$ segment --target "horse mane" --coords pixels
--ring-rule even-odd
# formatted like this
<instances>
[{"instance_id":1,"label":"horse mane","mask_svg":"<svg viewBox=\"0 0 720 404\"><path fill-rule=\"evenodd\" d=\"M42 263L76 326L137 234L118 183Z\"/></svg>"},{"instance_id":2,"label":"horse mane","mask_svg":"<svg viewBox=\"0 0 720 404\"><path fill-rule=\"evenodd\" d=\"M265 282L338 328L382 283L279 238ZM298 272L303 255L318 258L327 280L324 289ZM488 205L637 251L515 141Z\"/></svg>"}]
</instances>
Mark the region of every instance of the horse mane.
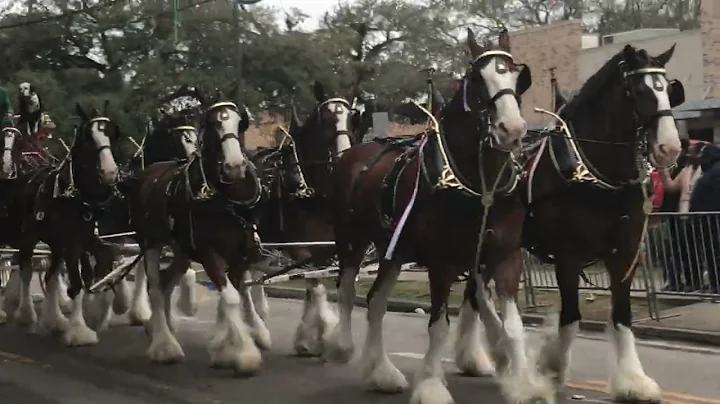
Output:
<instances>
[{"instance_id":1,"label":"horse mane","mask_svg":"<svg viewBox=\"0 0 720 404\"><path fill-rule=\"evenodd\" d=\"M607 61L598 71L588 78L574 97L567 102L563 111L563 115L571 115L580 105L584 105L604 89L609 79L619 71L618 66L624 59L624 55L623 50L621 50Z\"/></svg>"}]
</instances>

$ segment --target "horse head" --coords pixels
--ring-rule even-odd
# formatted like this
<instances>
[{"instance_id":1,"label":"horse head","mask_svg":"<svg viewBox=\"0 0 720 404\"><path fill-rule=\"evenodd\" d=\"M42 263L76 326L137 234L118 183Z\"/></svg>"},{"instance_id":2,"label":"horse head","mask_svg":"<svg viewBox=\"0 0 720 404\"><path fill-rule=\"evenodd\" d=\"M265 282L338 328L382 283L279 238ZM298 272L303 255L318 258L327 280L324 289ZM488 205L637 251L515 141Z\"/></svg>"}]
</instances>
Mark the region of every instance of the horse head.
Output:
<instances>
[{"instance_id":1,"label":"horse head","mask_svg":"<svg viewBox=\"0 0 720 404\"><path fill-rule=\"evenodd\" d=\"M220 167L220 175L231 181L235 181L245 178L249 163L243 149L243 138L245 131L249 128L250 118L247 109L238 107L236 101L238 89L237 83L229 92L227 97L221 90L217 90L215 95L211 100L204 96L199 97L204 109L201 124L202 132L202 144L201 151L203 158L215 159Z\"/></svg>"},{"instance_id":2,"label":"horse head","mask_svg":"<svg viewBox=\"0 0 720 404\"><path fill-rule=\"evenodd\" d=\"M329 97L321 81L316 81L313 86L314 93L317 104L300 127L290 133L295 141L296 150L299 159L298 163L310 186L315 189L329 184L330 170L333 161L352 145L351 136L354 132L352 108L352 104L344 97Z\"/></svg>"},{"instance_id":3,"label":"horse head","mask_svg":"<svg viewBox=\"0 0 720 404\"><path fill-rule=\"evenodd\" d=\"M118 169L113 153L113 145L120 137L119 126L108 118L109 110L109 101L105 101L102 114L95 107L88 114L79 104L76 104L76 111L81 120L77 130L76 136L71 151L72 162L76 167L76 172L88 173L90 167L96 168L101 182L106 185L112 185L117 181Z\"/></svg>"},{"instance_id":4,"label":"horse head","mask_svg":"<svg viewBox=\"0 0 720 404\"><path fill-rule=\"evenodd\" d=\"M40 128L43 107L41 99L33 85L27 82L22 82L18 88L18 101L20 118L18 124L21 130L27 130L28 135L32 134L38 131Z\"/></svg>"},{"instance_id":5,"label":"horse head","mask_svg":"<svg viewBox=\"0 0 720 404\"><path fill-rule=\"evenodd\" d=\"M199 140L197 126L198 124L192 110L182 110L182 111L163 114L159 119L151 134L147 152L148 156L152 156L153 162L161 161L159 159L162 154L164 160L177 159L189 159L200 154L199 145Z\"/></svg>"},{"instance_id":6,"label":"horse head","mask_svg":"<svg viewBox=\"0 0 720 404\"><path fill-rule=\"evenodd\" d=\"M500 34L498 45L487 43L482 46L478 44L472 31L468 29L467 45L471 59L461 87L459 91L462 97L463 107L466 112L478 114L486 121L495 146L507 150L519 148L521 139L527 133L527 123L521 114L520 105L520 98L530 87L532 83L531 71L528 66L516 63L511 53L511 46L509 34L505 30Z\"/></svg>"},{"instance_id":7,"label":"horse head","mask_svg":"<svg viewBox=\"0 0 720 404\"><path fill-rule=\"evenodd\" d=\"M651 56L643 49L639 50L627 44L622 51L622 60L620 64L621 76L621 86L632 107L637 122L645 131L650 152L649 159L653 165L661 167L671 165L675 163L681 151L681 147L679 135L672 113L672 108L683 103L685 99L684 88L680 80L667 80L665 67L674 53L675 45L663 53L655 57Z\"/></svg>"}]
</instances>

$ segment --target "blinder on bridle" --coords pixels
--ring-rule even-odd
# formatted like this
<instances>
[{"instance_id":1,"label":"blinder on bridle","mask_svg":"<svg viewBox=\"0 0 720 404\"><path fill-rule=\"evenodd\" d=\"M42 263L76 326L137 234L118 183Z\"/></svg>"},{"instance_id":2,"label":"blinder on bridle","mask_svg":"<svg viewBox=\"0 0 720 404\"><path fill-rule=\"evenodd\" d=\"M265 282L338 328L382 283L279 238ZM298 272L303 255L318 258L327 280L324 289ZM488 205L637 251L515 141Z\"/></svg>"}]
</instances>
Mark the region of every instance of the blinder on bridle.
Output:
<instances>
[{"instance_id":1,"label":"blinder on bridle","mask_svg":"<svg viewBox=\"0 0 720 404\"><path fill-rule=\"evenodd\" d=\"M240 137L240 134L244 133L249 126L249 120L242 116L243 115L240 111L239 107L233 102L227 101L223 101L221 102L217 102L211 105L206 108L205 113L209 115L213 111L218 108L222 107L226 107L238 113L241 117L241 126L237 128L237 133L228 133L224 134L220 141L221 144L228 140L233 139L238 140L238 142L242 144ZM229 115L223 112L218 115L218 120L223 121L229 119Z\"/></svg>"},{"instance_id":2,"label":"blinder on bridle","mask_svg":"<svg viewBox=\"0 0 720 404\"><path fill-rule=\"evenodd\" d=\"M82 125L87 125L88 128L91 128L93 123L98 123L98 130L104 133L107 125L112 121L106 117L96 117L90 119ZM99 155L102 151L107 149L111 149L111 145L110 144L106 145L99 146L96 150Z\"/></svg>"},{"instance_id":3,"label":"blinder on bridle","mask_svg":"<svg viewBox=\"0 0 720 404\"><path fill-rule=\"evenodd\" d=\"M322 124L322 114L321 109L331 103L338 103L343 105L347 107L349 112L352 113L352 104L343 98L337 97L335 98L331 98L319 103L316 109L317 113L317 120L318 124ZM337 116L341 114L344 111L337 105L334 111L330 111ZM349 135L349 130L344 130L340 131L337 131L335 137L342 135Z\"/></svg>"},{"instance_id":4,"label":"blinder on bridle","mask_svg":"<svg viewBox=\"0 0 720 404\"><path fill-rule=\"evenodd\" d=\"M652 116L648 119L653 122L662 117L672 117L672 108L685 102L685 93L683 84L678 80L666 80L668 84L667 89L663 88L663 84L656 78L653 82L654 90L659 91L667 90L671 108L659 110ZM624 71L624 62L620 62L620 67L623 77L623 85L627 96L631 99L635 99L636 93L628 78L640 75L659 75L665 77L667 73L665 68L657 67L649 67L628 71ZM637 110L637 105L634 111L637 121L641 120ZM645 129L645 123L641 121L639 129Z\"/></svg>"},{"instance_id":5,"label":"blinder on bridle","mask_svg":"<svg viewBox=\"0 0 720 404\"><path fill-rule=\"evenodd\" d=\"M179 126L170 128L168 132L171 134L176 134L174 133L180 132L183 138L186 142L190 142L193 140L189 138L188 138L186 133L184 132L192 132L197 133L197 129L193 126L189 125L183 125Z\"/></svg>"}]
</instances>

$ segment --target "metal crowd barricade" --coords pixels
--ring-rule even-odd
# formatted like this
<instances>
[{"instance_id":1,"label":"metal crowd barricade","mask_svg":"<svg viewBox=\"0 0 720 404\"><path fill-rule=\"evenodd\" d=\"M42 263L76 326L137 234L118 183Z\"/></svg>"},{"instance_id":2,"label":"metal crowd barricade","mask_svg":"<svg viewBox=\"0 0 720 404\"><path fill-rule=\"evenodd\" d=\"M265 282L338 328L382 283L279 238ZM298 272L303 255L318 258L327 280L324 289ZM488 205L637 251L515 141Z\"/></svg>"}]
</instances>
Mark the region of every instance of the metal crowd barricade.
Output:
<instances>
[{"instance_id":1,"label":"metal crowd barricade","mask_svg":"<svg viewBox=\"0 0 720 404\"><path fill-rule=\"evenodd\" d=\"M720 212L695 212L686 214L674 213L655 213L651 215L647 235L642 246L641 260L631 284L631 294L635 297L643 297L647 299L650 317L654 319L660 319L659 300L720 300ZM537 291L558 291L553 265L544 264L525 250L524 255L524 288L527 306L531 308L538 307ZM581 278L579 288L585 291L596 291L596 293L609 293L609 277L602 262L586 267L585 272L590 284Z\"/></svg>"},{"instance_id":2,"label":"metal crowd barricade","mask_svg":"<svg viewBox=\"0 0 720 404\"><path fill-rule=\"evenodd\" d=\"M648 231L648 265L659 287L653 291L659 296L680 296L714 300L720 298L718 278L720 259L720 212L693 212L685 214L673 213L660 213L652 215L655 221Z\"/></svg>"}]
</instances>

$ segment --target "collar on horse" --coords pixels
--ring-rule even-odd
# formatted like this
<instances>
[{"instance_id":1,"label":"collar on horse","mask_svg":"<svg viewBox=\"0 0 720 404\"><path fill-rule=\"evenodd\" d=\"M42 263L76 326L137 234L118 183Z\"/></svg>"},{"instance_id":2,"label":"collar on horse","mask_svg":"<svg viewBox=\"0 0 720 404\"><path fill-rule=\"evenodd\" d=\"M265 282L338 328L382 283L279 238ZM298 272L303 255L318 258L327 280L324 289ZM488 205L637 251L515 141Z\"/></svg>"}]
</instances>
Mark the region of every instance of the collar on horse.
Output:
<instances>
[{"instance_id":1,"label":"collar on horse","mask_svg":"<svg viewBox=\"0 0 720 404\"><path fill-rule=\"evenodd\" d=\"M565 146L574 165L574 170L568 182L589 183L607 190L619 190L631 186L641 185L647 183L650 169L648 155L649 157L647 136L642 136L650 129L640 120L637 110L633 108L633 115L636 128L636 137L633 141L621 142L615 142L580 138L575 135L570 125L559 116L566 104L555 113L535 107L536 112L542 113L552 116L555 120L555 127L545 129L540 133L564 139ZM620 146L636 145L636 165L639 177L625 181L611 181L600 172L589 160L580 146L580 142ZM666 69L655 67L647 67L623 73L623 83L627 97L632 97L625 79L632 76L644 74L666 74ZM555 148L550 147L552 162L560 174L564 171L560 166ZM657 111L655 117L658 119L665 116L672 116L671 108ZM557 144L551 144L558 148Z\"/></svg>"}]
</instances>

